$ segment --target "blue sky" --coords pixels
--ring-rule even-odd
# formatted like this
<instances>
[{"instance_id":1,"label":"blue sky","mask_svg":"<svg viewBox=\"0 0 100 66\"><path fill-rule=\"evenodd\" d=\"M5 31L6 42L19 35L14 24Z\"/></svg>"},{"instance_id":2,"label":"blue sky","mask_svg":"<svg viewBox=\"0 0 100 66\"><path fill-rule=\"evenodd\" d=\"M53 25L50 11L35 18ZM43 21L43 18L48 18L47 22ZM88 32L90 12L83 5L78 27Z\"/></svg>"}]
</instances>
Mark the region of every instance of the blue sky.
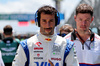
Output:
<instances>
[{"instance_id":1,"label":"blue sky","mask_svg":"<svg viewBox=\"0 0 100 66\"><path fill-rule=\"evenodd\" d=\"M55 7L55 3L54 0L0 0L0 14L5 14L20 13L32 13L32 14L36 12L38 8L39 8L44 5L50 5L54 7ZM65 14L66 21L68 19L75 8L75 6L82 0L62 0L61 3L61 12ZM4 26L5 24L6 26L6 21L4 24L2 23L3 24L0 28L0 31ZM14 28L13 24L8 22L7 24L11 24ZM19 31L17 29L14 30ZM21 29L19 32L22 31ZM35 27L30 27L33 28ZM1 20L0 22L2 22ZM37 28L36 26L35 28Z\"/></svg>"},{"instance_id":2,"label":"blue sky","mask_svg":"<svg viewBox=\"0 0 100 66\"><path fill-rule=\"evenodd\" d=\"M4 4L8 2L9 1L17 1L15 0L0 0L0 3Z\"/></svg>"}]
</instances>

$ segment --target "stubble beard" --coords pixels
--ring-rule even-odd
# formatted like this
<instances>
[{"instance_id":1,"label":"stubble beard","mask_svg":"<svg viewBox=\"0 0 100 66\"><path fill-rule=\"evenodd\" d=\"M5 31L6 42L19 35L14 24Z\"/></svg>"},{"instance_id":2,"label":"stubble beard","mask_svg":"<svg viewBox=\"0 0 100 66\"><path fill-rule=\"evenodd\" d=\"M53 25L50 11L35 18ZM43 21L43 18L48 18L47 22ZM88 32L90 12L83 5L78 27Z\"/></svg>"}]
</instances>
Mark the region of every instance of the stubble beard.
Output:
<instances>
[{"instance_id":1,"label":"stubble beard","mask_svg":"<svg viewBox=\"0 0 100 66\"><path fill-rule=\"evenodd\" d=\"M53 35L53 30L49 31L51 32L47 32L44 30L41 31L42 34L47 36L52 35Z\"/></svg>"},{"instance_id":2,"label":"stubble beard","mask_svg":"<svg viewBox=\"0 0 100 66\"><path fill-rule=\"evenodd\" d=\"M89 30L85 29L87 30L80 30L79 32L82 34L90 34Z\"/></svg>"}]
</instances>

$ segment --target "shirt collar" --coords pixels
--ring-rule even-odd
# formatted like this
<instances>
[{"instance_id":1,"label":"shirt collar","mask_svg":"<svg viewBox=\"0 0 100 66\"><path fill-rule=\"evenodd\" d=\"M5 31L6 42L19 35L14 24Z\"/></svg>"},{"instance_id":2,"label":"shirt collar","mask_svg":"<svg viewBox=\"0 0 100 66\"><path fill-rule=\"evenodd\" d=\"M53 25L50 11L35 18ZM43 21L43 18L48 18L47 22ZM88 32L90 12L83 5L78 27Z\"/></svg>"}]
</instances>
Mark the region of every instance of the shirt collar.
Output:
<instances>
[{"instance_id":1,"label":"shirt collar","mask_svg":"<svg viewBox=\"0 0 100 66\"><path fill-rule=\"evenodd\" d=\"M77 39L78 39L75 33L75 29L71 34L71 40L73 41ZM89 39L87 40L94 41L94 33L90 30L91 31L91 35Z\"/></svg>"},{"instance_id":2,"label":"shirt collar","mask_svg":"<svg viewBox=\"0 0 100 66\"><path fill-rule=\"evenodd\" d=\"M55 32L53 35L47 36L44 35L39 32L37 35L41 40L46 41L50 41L54 40L55 37L56 39L57 34Z\"/></svg>"}]
</instances>

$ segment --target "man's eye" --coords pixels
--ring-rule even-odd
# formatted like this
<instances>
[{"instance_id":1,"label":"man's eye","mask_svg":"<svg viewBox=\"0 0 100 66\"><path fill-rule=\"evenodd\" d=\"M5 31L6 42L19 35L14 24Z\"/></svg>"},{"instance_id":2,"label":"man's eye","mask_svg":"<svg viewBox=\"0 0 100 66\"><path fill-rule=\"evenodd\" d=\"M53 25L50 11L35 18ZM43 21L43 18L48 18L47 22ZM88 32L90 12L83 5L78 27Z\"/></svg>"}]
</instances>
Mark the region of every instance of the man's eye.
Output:
<instances>
[{"instance_id":1,"label":"man's eye","mask_svg":"<svg viewBox=\"0 0 100 66\"><path fill-rule=\"evenodd\" d=\"M91 20L86 20L86 22L89 22Z\"/></svg>"},{"instance_id":2,"label":"man's eye","mask_svg":"<svg viewBox=\"0 0 100 66\"><path fill-rule=\"evenodd\" d=\"M53 20L50 20L50 22L53 22Z\"/></svg>"},{"instance_id":3,"label":"man's eye","mask_svg":"<svg viewBox=\"0 0 100 66\"><path fill-rule=\"evenodd\" d=\"M82 21L82 19L79 19L79 21Z\"/></svg>"},{"instance_id":4,"label":"man's eye","mask_svg":"<svg viewBox=\"0 0 100 66\"><path fill-rule=\"evenodd\" d=\"M41 20L44 22L46 22L46 20Z\"/></svg>"}]
</instances>

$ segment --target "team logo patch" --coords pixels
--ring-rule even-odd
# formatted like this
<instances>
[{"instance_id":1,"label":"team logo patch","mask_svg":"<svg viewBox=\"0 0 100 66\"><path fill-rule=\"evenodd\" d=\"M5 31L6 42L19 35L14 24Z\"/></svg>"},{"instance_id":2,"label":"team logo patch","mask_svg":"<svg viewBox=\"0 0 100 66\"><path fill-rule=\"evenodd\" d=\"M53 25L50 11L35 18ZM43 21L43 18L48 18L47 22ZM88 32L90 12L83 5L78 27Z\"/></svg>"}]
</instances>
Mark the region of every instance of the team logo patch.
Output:
<instances>
[{"instance_id":1,"label":"team logo patch","mask_svg":"<svg viewBox=\"0 0 100 66\"><path fill-rule=\"evenodd\" d=\"M43 57L34 57L34 59L43 59Z\"/></svg>"},{"instance_id":2,"label":"team logo patch","mask_svg":"<svg viewBox=\"0 0 100 66\"><path fill-rule=\"evenodd\" d=\"M43 43L39 42L37 42L34 44L40 47L40 45Z\"/></svg>"},{"instance_id":3,"label":"team logo patch","mask_svg":"<svg viewBox=\"0 0 100 66\"><path fill-rule=\"evenodd\" d=\"M52 40L49 38L45 38L45 40L50 41Z\"/></svg>"},{"instance_id":4,"label":"team logo patch","mask_svg":"<svg viewBox=\"0 0 100 66\"><path fill-rule=\"evenodd\" d=\"M61 58L51 58L51 60L61 61Z\"/></svg>"},{"instance_id":5,"label":"team logo patch","mask_svg":"<svg viewBox=\"0 0 100 66\"><path fill-rule=\"evenodd\" d=\"M38 58L40 55L41 54L37 54Z\"/></svg>"},{"instance_id":6,"label":"team logo patch","mask_svg":"<svg viewBox=\"0 0 100 66\"><path fill-rule=\"evenodd\" d=\"M43 51L34 51L34 53L43 53Z\"/></svg>"},{"instance_id":7,"label":"team logo patch","mask_svg":"<svg viewBox=\"0 0 100 66\"><path fill-rule=\"evenodd\" d=\"M35 45L39 47L34 47L34 50L44 50L42 49L44 48L39 46L43 44L40 42L36 42Z\"/></svg>"},{"instance_id":8,"label":"team logo patch","mask_svg":"<svg viewBox=\"0 0 100 66\"><path fill-rule=\"evenodd\" d=\"M34 50L43 50L43 47L35 47Z\"/></svg>"},{"instance_id":9,"label":"team logo patch","mask_svg":"<svg viewBox=\"0 0 100 66\"><path fill-rule=\"evenodd\" d=\"M60 46L56 44L55 46L54 44L52 49L53 55L59 55L61 51L61 46Z\"/></svg>"}]
</instances>

